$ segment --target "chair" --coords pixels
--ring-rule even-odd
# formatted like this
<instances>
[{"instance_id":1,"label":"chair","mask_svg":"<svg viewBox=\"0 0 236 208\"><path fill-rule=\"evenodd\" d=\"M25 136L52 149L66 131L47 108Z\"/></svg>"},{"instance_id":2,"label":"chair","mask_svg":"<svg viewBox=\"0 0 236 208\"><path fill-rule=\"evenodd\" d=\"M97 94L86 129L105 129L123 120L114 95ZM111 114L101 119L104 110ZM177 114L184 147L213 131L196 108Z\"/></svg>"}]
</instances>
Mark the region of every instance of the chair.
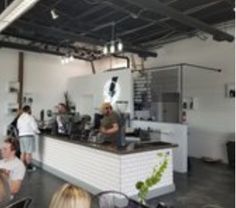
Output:
<instances>
[{"instance_id":1,"label":"chair","mask_svg":"<svg viewBox=\"0 0 236 208\"><path fill-rule=\"evenodd\" d=\"M30 203L31 205L32 199L28 197L24 198L23 198L17 201L12 203L5 208L29 208Z\"/></svg>"},{"instance_id":2,"label":"chair","mask_svg":"<svg viewBox=\"0 0 236 208\"><path fill-rule=\"evenodd\" d=\"M128 207L129 202L129 198L124 194L120 192L114 191L105 191L100 193L94 198L96 198L98 205L99 208L115 208L119 207L120 208L124 208Z\"/></svg>"},{"instance_id":3,"label":"chair","mask_svg":"<svg viewBox=\"0 0 236 208\"><path fill-rule=\"evenodd\" d=\"M97 205L100 208L147 208L147 207L142 205L135 201L131 199L126 195L120 192L116 191L105 191L96 195L95 198Z\"/></svg>"}]
</instances>

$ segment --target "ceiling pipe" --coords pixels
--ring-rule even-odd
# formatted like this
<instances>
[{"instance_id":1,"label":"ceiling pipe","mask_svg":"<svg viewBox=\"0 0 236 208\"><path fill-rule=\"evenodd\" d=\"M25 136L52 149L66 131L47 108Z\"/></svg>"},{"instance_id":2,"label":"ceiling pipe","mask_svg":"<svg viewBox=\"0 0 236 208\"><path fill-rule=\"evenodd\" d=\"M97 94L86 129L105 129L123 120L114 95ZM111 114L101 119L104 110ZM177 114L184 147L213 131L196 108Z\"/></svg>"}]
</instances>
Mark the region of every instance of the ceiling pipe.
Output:
<instances>
[{"instance_id":1,"label":"ceiling pipe","mask_svg":"<svg viewBox=\"0 0 236 208\"><path fill-rule=\"evenodd\" d=\"M234 36L219 30L197 19L190 16L184 14L180 12L175 9L168 6L156 0L150 0L146 1L140 0L124 0L135 5L139 5L141 8L145 8L155 13L170 17L170 18L190 27L191 28L195 28L210 34L212 35L214 40L220 41L224 41L225 40L231 42L234 40Z\"/></svg>"},{"instance_id":2,"label":"ceiling pipe","mask_svg":"<svg viewBox=\"0 0 236 208\"><path fill-rule=\"evenodd\" d=\"M125 56L122 56L114 54L112 56L116 58L122 59L126 60L127 64L127 67L129 70L130 66L130 61L129 57Z\"/></svg>"},{"instance_id":3,"label":"ceiling pipe","mask_svg":"<svg viewBox=\"0 0 236 208\"><path fill-rule=\"evenodd\" d=\"M90 61L90 63L93 75L94 74L96 74L96 71L95 66L93 61Z\"/></svg>"},{"instance_id":4,"label":"ceiling pipe","mask_svg":"<svg viewBox=\"0 0 236 208\"><path fill-rule=\"evenodd\" d=\"M158 70L162 70L171 68L175 68L188 66L191 67L205 70L209 70L213 72L218 72L218 73L222 72L222 69L210 67L203 66L194 64L184 63L181 63L177 64L173 64L167 65L157 66L146 68L145 67L145 71ZM141 70L132 70L132 72L139 71ZM186 69L188 68L183 68Z\"/></svg>"}]
</instances>

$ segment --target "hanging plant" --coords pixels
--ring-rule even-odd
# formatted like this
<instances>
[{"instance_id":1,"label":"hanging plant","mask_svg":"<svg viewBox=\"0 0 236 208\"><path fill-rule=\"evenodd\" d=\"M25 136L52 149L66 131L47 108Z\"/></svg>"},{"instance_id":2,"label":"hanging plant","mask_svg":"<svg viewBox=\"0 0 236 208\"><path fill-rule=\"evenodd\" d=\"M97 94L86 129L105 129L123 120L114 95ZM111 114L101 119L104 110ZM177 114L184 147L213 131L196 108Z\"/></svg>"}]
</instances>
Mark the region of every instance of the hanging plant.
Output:
<instances>
[{"instance_id":1,"label":"hanging plant","mask_svg":"<svg viewBox=\"0 0 236 208\"><path fill-rule=\"evenodd\" d=\"M145 204L145 200L147 195L149 192L150 188L159 183L164 173L168 166L169 157L169 153L163 154L165 153L158 153L157 155L158 159L163 158L164 158L162 164L160 165L156 165L153 169L151 176L147 178L143 181L138 181L136 184L136 189L138 189L139 190L138 195L138 197L141 203L144 204Z\"/></svg>"}]
</instances>

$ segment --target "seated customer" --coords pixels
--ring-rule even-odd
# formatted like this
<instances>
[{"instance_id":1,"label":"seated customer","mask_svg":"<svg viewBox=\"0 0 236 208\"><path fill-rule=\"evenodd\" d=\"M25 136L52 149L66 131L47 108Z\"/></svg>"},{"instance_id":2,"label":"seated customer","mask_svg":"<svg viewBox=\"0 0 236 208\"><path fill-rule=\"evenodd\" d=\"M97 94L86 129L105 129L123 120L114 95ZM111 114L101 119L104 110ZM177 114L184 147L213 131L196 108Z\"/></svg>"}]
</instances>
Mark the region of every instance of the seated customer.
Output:
<instances>
[{"instance_id":1,"label":"seated customer","mask_svg":"<svg viewBox=\"0 0 236 208\"><path fill-rule=\"evenodd\" d=\"M4 207L5 206L9 203L11 195L10 193L10 189L8 181L6 175L5 177L5 173L2 171L0 171L0 207Z\"/></svg>"},{"instance_id":2,"label":"seated customer","mask_svg":"<svg viewBox=\"0 0 236 208\"><path fill-rule=\"evenodd\" d=\"M69 184L65 184L54 194L50 204L49 208L90 208L91 201L91 197L90 196L87 192L80 188Z\"/></svg>"},{"instance_id":3,"label":"seated customer","mask_svg":"<svg viewBox=\"0 0 236 208\"><path fill-rule=\"evenodd\" d=\"M18 142L16 139L10 138L8 138L4 140L3 146L1 150L2 158L4 159L0 160L0 170L5 174L8 179L11 192L13 195L17 193L20 190L23 179L25 175L25 171L26 171L25 167L22 161L17 158L15 154L18 147Z\"/></svg>"}]
</instances>

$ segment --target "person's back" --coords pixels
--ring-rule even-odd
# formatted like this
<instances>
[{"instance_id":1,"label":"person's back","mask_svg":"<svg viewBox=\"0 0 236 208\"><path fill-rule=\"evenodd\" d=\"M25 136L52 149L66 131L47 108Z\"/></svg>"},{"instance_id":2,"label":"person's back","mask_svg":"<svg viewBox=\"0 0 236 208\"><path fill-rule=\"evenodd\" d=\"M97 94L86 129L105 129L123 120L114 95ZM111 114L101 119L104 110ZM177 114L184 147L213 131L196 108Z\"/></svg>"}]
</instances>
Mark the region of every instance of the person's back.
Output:
<instances>
[{"instance_id":1,"label":"person's back","mask_svg":"<svg viewBox=\"0 0 236 208\"><path fill-rule=\"evenodd\" d=\"M29 114L24 112L24 113L20 114L22 115L18 118L17 125L17 127L19 132L19 136L34 135L34 134L39 132L37 127L37 123L36 125L34 118Z\"/></svg>"},{"instance_id":2,"label":"person's back","mask_svg":"<svg viewBox=\"0 0 236 208\"><path fill-rule=\"evenodd\" d=\"M31 114L31 107L27 105L25 106L24 106L22 110L23 112L17 121L17 126L19 133L19 138L21 155L21 159L26 165L28 170L30 171L35 170L35 166L34 168L31 162L32 162L32 154L35 150L35 137L34 139L35 134L39 134L40 132L38 128L38 126L35 119L34 118Z\"/></svg>"}]
</instances>

